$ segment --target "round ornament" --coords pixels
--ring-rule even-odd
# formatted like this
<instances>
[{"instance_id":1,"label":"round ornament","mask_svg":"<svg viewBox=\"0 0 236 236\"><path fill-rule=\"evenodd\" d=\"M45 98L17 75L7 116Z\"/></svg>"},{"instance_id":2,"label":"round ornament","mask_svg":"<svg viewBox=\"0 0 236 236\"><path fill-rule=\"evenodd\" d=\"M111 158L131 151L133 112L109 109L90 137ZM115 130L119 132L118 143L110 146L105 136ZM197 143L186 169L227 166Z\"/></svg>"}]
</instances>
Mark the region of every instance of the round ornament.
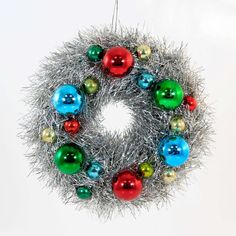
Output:
<instances>
[{"instance_id":1,"label":"round ornament","mask_svg":"<svg viewBox=\"0 0 236 236\"><path fill-rule=\"evenodd\" d=\"M176 180L177 176L176 171L172 169L168 168L170 169L165 169L162 174L163 179L166 184L169 184Z\"/></svg>"},{"instance_id":2,"label":"round ornament","mask_svg":"<svg viewBox=\"0 0 236 236\"><path fill-rule=\"evenodd\" d=\"M74 119L68 119L70 120L66 120L63 125L64 126L64 130L69 134L74 134L78 133L79 130L81 125L80 124L78 120Z\"/></svg>"},{"instance_id":3,"label":"round ornament","mask_svg":"<svg viewBox=\"0 0 236 236\"><path fill-rule=\"evenodd\" d=\"M132 69L134 64L134 59L132 54L127 48L123 47L112 47L106 51L105 56L104 54L102 65L103 63L103 69L105 72L106 73L112 77L123 77L129 73Z\"/></svg>"},{"instance_id":4,"label":"round ornament","mask_svg":"<svg viewBox=\"0 0 236 236\"><path fill-rule=\"evenodd\" d=\"M137 55L139 59L144 60L148 60L151 56L151 48L147 45L143 44L137 47Z\"/></svg>"},{"instance_id":5,"label":"round ornament","mask_svg":"<svg viewBox=\"0 0 236 236\"><path fill-rule=\"evenodd\" d=\"M170 123L170 127L171 131L176 132L183 132L186 128L185 122L183 118L180 116L175 116L171 118Z\"/></svg>"},{"instance_id":6,"label":"round ornament","mask_svg":"<svg viewBox=\"0 0 236 236\"><path fill-rule=\"evenodd\" d=\"M81 199L87 200L91 198L92 196L92 192L90 188L86 186L81 186L77 188L76 187L76 192L77 196Z\"/></svg>"},{"instance_id":7,"label":"round ornament","mask_svg":"<svg viewBox=\"0 0 236 236\"><path fill-rule=\"evenodd\" d=\"M74 144L65 144L58 148L54 156L54 162L58 169L64 174L70 174L68 175L76 174L80 172L82 168L84 163L85 157L84 151L78 146Z\"/></svg>"},{"instance_id":8,"label":"round ornament","mask_svg":"<svg viewBox=\"0 0 236 236\"><path fill-rule=\"evenodd\" d=\"M144 162L140 164L139 167L139 172L143 178L149 178L153 175L154 171L154 170L153 166L149 163L148 162Z\"/></svg>"},{"instance_id":9,"label":"round ornament","mask_svg":"<svg viewBox=\"0 0 236 236\"><path fill-rule=\"evenodd\" d=\"M89 76L88 76L83 83L83 88L86 94L94 94L98 92L99 88L100 84L99 86L99 81L95 78L97 77Z\"/></svg>"},{"instance_id":10,"label":"round ornament","mask_svg":"<svg viewBox=\"0 0 236 236\"><path fill-rule=\"evenodd\" d=\"M180 136L167 136L160 142L158 150L159 151L159 155L164 159L164 163L169 166L174 167L178 167L182 165L188 160L190 152L190 149L188 144L185 139Z\"/></svg>"},{"instance_id":11,"label":"round ornament","mask_svg":"<svg viewBox=\"0 0 236 236\"><path fill-rule=\"evenodd\" d=\"M84 96L81 91L79 91L76 87L72 85L66 84L67 85L63 85L56 89L52 97L52 103L57 112L62 115L71 115L69 114L75 115L81 112L82 109L85 102L85 100Z\"/></svg>"},{"instance_id":12,"label":"round ornament","mask_svg":"<svg viewBox=\"0 0 236 236\"><path fill-rule=\"evenodd\" d=\"M141 71L143 72L138 73L136 77L138 87L140 87L142 89L146 89L150 88L153 83L155 79L155 77L152 73L145 71Z\"/></svg>"},{"instance_id":13,"label":"round ornament","mask_svg":"<svg viewBox=\"0 0 236 236\"><path fill-rule=\"evenodd\" d=\"M154 100L156 105L161 108L167 110L173 110L180 106L182 102L184 95L183 90L179 83L177 81L173 80L166 79L159 82L155 85L154 92Z\"/></svg>"},{"instance_id":14,"label":"round ornament","mask_svg":"<svg viewBox=\"0 0 236 236\"><path fill-rule=\"evenodd\" d=\"M88 48L87 53L88 59L93 62L96 62L101 60L103 56L103 48L101 46L97 45L92 45Z\"/></svg>"},{"instance_id":15,"label":"round ornament","mask_svg":"<svg viewBox=\"0 0 236 236\"><path fill-rule=\"evenodd\" d=\"M41 137L42 141L46 142L47 143L52 143L56 141L56 136L55 131L51 128L45 128L42 132Z\"/></svg>"},{"instance_id":16,"label":"round ornament","mask_svg":"<svg viewBox=\"0 0 236 236\"><path fill-rule=\"evenodd\" d=\"M114 195L119 199L125 201L130 201L134 200L140 196L143 187L141 178L137 176L137 174L131 171L127 170L127 171L120 172L116 177L114 177L112 185Z\"/></svg>"},{"instance_id":17,"label":"round ornament","mask_svg":"<svg viewBox=\"0 0 236 236\"><path fill-rule=\"evenodd\" d=\"M65 44L48 58L28 87L27 104L31 106L30 111L22 121L22 136L32 149L28 156L33 170L53 189L57 189L63 202L74 203L78 209L85 207L100 215L107 218L117 211L123 213L129 208L133 214L136 210L145 207L150 203L155 203L161 207L185 182L186 177L190 171L200 165L202 158L208 152L211 130L211 111L210 106L206 105L202 78L191 68L188 58L181 47L174 48L167 43L151 37L136 29L123 28L112 31L110 27L100 28L92 27L91 30L80 32L74 40ZM184 95L192 94L202 102L198 104L197 112L189 112L189 107L183 100ZM175 178L174 171L178 174L178 181L172 181L171 188L166 188L166 183ZM141 53L137 55L137 48L144 44L151 48L151 55L148 48L140 49ZM92 156L94 161L89 161ZM123 79L111 79L117 77Z\"/></svg>"},{"instance_id":18,"label":"round ornament","mask_svg":"<svg viewBox=\"0 0 236 236\"><path fill-rule=\"evenodd\" d=\"M193 111L195 110L197 106L197 102L195 98L191 96L185 96L184 99L184 103L189 111Z\"/></svg>"},{"instance_id":19,"label":"round ornament","mask_svg":"<svg viewBox=\"0 0 236 236\"><path fill-rule=\"evenodd\" d=\"M98 180L100 178L104 171L102 166L98 161L94 161L90 163L86 171L87 176L91 179L94 180Z\"/></svg>"}]
</instances>

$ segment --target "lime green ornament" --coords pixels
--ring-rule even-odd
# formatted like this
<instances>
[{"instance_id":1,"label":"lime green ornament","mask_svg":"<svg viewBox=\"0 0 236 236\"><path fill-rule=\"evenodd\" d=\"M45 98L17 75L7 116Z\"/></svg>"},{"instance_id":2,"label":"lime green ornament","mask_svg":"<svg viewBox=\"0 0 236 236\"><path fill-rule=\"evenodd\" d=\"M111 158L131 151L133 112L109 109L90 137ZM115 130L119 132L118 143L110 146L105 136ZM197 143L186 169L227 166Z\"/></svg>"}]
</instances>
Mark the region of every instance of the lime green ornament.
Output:
<instances>
[{"instance_id":1,"label":"lime green ornament","mask_svg":"<svg viewBox=\"0 0 236 236\"><path fill-rule=\"evenodd\" d=\"M72 175L72 174L76 174L80 172L83 166L85 158L85 155L83 149L76 145L71 143L72 144L65 144L60 147L56 152L54 156L54 162L57 167L62 173Z\"/></svg>"},{"instance_id":2,"label":"lime green ornament","mask_svg":"<svg viewBox=\"0 0 236 236\"><path fill-rule=\"evenodd\" d=\"M167 110L173 110L180 106L183 100L184 94L182 88L179 83L173 80L165 79L167 80L163 80L157 83L154 88L154 100L156 105L161 108Z\"/></svg>"},{"instance_id":3,"label":"lime green ornament","mask_svg":"<svg viewBox=\"0 0 236 236\"><path fill-rule=\"evenodd\" d=\"M100 61L102 59L103 55L103 48L101 46L97 45L92 45L88 48L87 53L87 55L90 61L95 62Z\"/></svg>"},{"instance_id":4,"label":"lime green ornament","mask_svg":"<svg viewBox=\"0 0 236 236\"><path fill-rule=\"evenodd\" d=\"M92 197L92 193L90 188L86 186L81 186L77 188L76 191L77 196L81 199L90 199Z\"/></svg>"},{"instance_id":5,"label":"lime green ornament","mask_svg":"<svg viewBox=\"0 0 236 236\"><path fill-rule=\"evenodd\" d=\"M142 177L144 178L148 178L152 176L154 172L154 168L153 167L150 163L146 162L144 162L140 164L138 168L140 173L141 173Z\"/></svg>"},{"instance_id":6,"label":"lime green ornament","mask_svg":"<svg viewBox=\"0 0 236 236\"><path fill-rule=\"evenodd\" d=\"M83 88L86 94L96 94L94 93L98 92L99 88L100 87L99 82L96 77L92 76L88 76L83 83Z\"/></svg>"}]
</instances>

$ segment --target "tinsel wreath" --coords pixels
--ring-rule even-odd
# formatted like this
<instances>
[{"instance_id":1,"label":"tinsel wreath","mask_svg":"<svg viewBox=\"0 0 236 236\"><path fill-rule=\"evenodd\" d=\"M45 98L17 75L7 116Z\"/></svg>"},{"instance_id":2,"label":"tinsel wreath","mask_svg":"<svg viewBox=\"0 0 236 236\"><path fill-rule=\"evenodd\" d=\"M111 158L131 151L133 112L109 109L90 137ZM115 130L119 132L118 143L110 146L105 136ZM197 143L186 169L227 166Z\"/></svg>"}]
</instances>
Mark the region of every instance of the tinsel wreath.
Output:
<instances>
[{"instance_id":1,"label":"tinsel wreath","mask_svg":"<svg viewBox=\"0 0 236 236\"><path fill-rule=\"evenodd\" d=\"M27 103L31 109L24 119L21 133L31 150L28 156L32 165L32 170L52 188L57 190L64 201L74 203L78 208L85 207L96 212L99 216L110 217L115 210L122 213L124 209L130 209L134 213L136 209L142 208L154 203L159 207L169 200L181 186L190 171L201 166L202 160L208 152L210 137L212 132L211 125L212 116L210 107L205 102L203 79L189 66L189 59L185 56L183 47L174 48L165 42L143 34L137 29L129 29L122 27L115 32L106 27L101 29L93 28L84 32L79 32L77 37L71 42L66 43L58 51L51 54L42 65L38 73L33 77L27 89ZM128 109L132 119L130 126L122 134L118 132L110 132L102 126L101 113L105 105L121 103Z\"/></svg>"}]
</instances>

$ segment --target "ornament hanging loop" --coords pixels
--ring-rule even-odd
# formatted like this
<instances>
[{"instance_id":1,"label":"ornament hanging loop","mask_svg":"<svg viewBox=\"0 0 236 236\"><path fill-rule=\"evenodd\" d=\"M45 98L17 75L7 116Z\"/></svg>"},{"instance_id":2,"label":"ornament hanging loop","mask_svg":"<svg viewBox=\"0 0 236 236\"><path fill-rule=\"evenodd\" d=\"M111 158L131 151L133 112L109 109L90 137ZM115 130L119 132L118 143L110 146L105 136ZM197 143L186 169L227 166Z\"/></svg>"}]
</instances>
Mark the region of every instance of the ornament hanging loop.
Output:
<instances>
[{"instance_id":1,"label":"ornament hanging loop","mask_svg":"<svg viewBox=\"0 0 236 236\"><path fill-rule=\"evenodd\" d=\"M117 31L118 19L119 2L119 0L115 0L114 8L112 18L111 30L112 32L116 32Z\"/></svg>"}]
</instances>

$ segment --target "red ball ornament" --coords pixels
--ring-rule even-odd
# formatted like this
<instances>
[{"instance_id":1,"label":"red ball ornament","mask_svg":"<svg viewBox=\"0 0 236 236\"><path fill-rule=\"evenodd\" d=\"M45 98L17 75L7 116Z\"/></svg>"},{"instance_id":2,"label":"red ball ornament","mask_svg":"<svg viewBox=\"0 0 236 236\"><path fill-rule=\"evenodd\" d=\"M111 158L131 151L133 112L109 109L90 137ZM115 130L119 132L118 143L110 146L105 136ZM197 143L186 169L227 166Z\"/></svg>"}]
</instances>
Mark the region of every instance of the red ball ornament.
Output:
<instances>
[{"instance_id":1,"label":"red ball ornament","mask_svg":"<svg viewBox=\"0 0 236 236\"><path fill-rule=\"evenodd\" d=\"M185 96L184 99L184 103L189 110L191 111L195 110L197 106L197 102L195 98L191 96Z\"/></svg>"},{"instance_id":2,"label":"red ball ornament","mask_svg":"<svg viewBox=\"0 0 236 236\"><path fill-rule=\"evenodd\" d=\"M142 180L141 178L137 176L137 174L131 171L127 170L119 173L113 180L112 186L114 195L119 199L122 200L127 201L131 201L135 199L141 194L143 186L142 184Z\"/></svg>"},{"instance_id":3,"label":"red ball ornament","mask_svg":"<svg viewBox=\"0 0 236 236\"><path fill-rule=\"evenodd\" d=\"M107 74L113 77L123 77L129 73L132 69L134 65L134 59L132 53L127 49L123 47L113 47L109 49L108 49L105 54L102 61L103 69Z\"/></svg>"},{"instance_id":4,"label":"red ball ornament","mask_svg":"<svg viewBox=\"0 0 236 236\"><path fill-rule=\"evenodd\" d=\"M74 134L78 133L78 132L80 128L80 124L78 120L75 119L71 119L64 122L64 130L68 133L70 134Z\"/></svg>"}]
</instances>

